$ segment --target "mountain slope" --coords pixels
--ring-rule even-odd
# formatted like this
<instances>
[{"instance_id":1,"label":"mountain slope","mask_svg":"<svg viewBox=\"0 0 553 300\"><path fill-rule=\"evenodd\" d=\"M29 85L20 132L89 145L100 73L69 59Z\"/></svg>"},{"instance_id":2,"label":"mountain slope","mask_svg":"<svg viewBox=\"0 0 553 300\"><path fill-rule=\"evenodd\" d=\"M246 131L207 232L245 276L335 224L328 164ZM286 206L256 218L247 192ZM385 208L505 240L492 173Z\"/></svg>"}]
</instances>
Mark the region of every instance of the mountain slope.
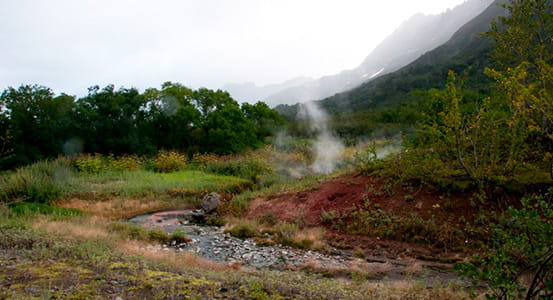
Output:
<instances>
[{"instance_id":1,"label":"mountain slope","mask_svg":"<svg viewBox=\"0 0 553 300\"><path fill-rule=\"evenodd\" d=\"M505 9L497 5L498 1L492 4L478 16L460 28L447 43L425 54L409 65L393 73L388 74L366 83L355 89L322 100L321 105L331 112L341 112L365 110L370 108L387 106L407 100L411 91L418 89L443 88L448 70L453 70L459 73L467 73L467 86L472 89L477 90L484 86L487 79L483 73L484 67L490 64L490 60L487 54L491 48L491 41L483 37L478 37L479 33L489 30L491 21L495 18L506 13ZM288 110L281 106L280 111Z\"/></svg>"},{"instance_id":2,"label":"mountain slope","mask_svg":"<svg viewBox=\"0 0 553 300\"><path fill-rule=\"evenodd\" d=\"M231 94L233 98L238 100L241 102L248 102L253 103L265 99L269 96L283 90L304 84L314 81L314 78L303 77L299 77L284 82L279 84L274 84L262 86L256 86L254 82L236 83L230 83L225 85L220 89L228 91Z\"/></svg>"},{"instance_id":3,"label":"mountain slope","mask_svg":"<svg viewBox=\"0 0 553 300\"><path fill-rule=\"evenodd\" d=\"M484 10L494 0L470 0L452 9L438 15L429 15L417 14L406 21L368 55L358 68L351 70L345 70L338 74L324 77L282 90L264 99L270 106L281 104L289 104L320 99L354 88L367 81L397 70L418 58L424 53L435 48L449 40L457 30Z\"/></svg>"}]
</instances>

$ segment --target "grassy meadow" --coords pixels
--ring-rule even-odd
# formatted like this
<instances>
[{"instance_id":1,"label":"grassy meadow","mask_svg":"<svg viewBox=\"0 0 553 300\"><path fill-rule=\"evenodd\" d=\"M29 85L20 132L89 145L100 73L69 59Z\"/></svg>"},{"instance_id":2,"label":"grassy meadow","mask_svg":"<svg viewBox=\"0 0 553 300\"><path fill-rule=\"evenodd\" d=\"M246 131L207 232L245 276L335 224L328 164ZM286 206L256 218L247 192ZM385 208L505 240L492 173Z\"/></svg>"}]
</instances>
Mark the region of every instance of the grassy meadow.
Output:
<instances>
[{"instance_id":1,"label":"grassy meadow","mask_svg":"<svg viewBox=\"0 0 553 300\"><path fill-rule=\"evenodd\" d=\"M415 281L372 282L364 280L363 274L352 270L337 276L327 272L254 270L235 263L230 265L205 260L193 254L151 250L148 245L165 244L187 238L181 233L168 234L159 230L151 230L126 222L126 218L136 215L170 208L197 207L204 193L215 191L234 197L222 204L229 232L252 228L260 231L270 228L282 238L278 241L296 247L322 246L316 242L324 239L324 232L319 229L302 229L293 224L279 223L271 227L268 220L246 221L236 217L244 213L250 200L259 196L300 191L316 187L318 183L350 169L344 164L344 169L328 176L308 175L299 179L287 173L289 168L308 165L309 157L300 153L277 152L270 147L233 157L225 156L199 155L189 160L178 162L178 166L167 171L156 168L151 161L143 158L114 158L95 156L85 156L78 158L61 158L41 162L2 174L1 180L0 227L0 298L27 299L102 299L120 297L124 299L207 299L217 298L245 299L458 299L468 295L468 291L455 286L444 285L428 289L423 282ZM122 161L126 161L127 167L121 167Z\"/></svg>"}]
</instances>

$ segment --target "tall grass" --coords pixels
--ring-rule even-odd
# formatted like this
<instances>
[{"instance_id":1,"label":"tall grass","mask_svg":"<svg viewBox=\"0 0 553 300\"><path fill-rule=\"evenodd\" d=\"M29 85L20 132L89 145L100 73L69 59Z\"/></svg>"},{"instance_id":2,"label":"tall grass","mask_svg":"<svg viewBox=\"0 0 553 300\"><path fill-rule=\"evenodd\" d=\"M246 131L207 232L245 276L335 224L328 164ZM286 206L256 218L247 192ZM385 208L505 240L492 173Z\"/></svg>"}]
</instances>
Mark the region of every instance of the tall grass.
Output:
<instances>
[{"instance_id":1,"label":"tall grass","mask_svg":"<svg viewBox=\"0 0 553 300\"><path fill-rule=\"evenodd\" d=\"M40 161L34 164L17 169L17 170L4 173L0 178L0 202L12 202L20 200L30 202L47 203L58 198L68 190L69 186L68 184L74 176L73 168L70 159L64 158L60 158L53 160Z\"/></svg>"},{"instance_id":2,"label":"tall grass","mask_svg":"<svg viewBox=\"0 0 553 300\"><path fill-rule=\"evenodd\" d=\"M71 182L71 189L67 196L71 197L94 198L125 197L140 197L170 193L183 195L190 194L197 194L209 191L230 192L232 193L241 191L250 187L251 183L248 181L234 177L209 174L199 171L182 171L170 173L156 173L148 171L141 170L132 172L105 172L94 174L81 174L73 178Z\"/></svg>"},{"instance_id":3,"label":"tall grass","mask_svg":"<svg viewBox=\"0 0 553 300\"><path fill-rule=\"evenodd\" d=\"M75 169L74 162L67 158L60 158L53 160L42 161L0 175L0 202L8 203L21 201L48 204L53 201L65 198L102 199L107 199L115 197L141 197L159 195L197 195L209 191L236 193L252 187L250 181L234 177L210 174L200 171L187 170L170 173L160 173L144 170L129 171L101 170L97 172L79 172Z\"/></svg>"}]
</instances>

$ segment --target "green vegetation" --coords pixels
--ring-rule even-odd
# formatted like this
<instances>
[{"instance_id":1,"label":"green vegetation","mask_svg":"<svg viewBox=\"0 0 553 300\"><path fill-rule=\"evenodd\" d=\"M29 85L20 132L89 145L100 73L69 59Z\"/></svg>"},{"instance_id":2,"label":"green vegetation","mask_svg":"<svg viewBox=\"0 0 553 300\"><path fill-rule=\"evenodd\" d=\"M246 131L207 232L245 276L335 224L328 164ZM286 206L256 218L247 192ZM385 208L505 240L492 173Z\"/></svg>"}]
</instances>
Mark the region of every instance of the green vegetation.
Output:
<instances>
[{"instance_id":1,"label":"green vegetation","mask_svg":"<svg viewBox=\"0 0 553 300\"><path fill-rule=\"evenodd\" d=\"M22 201L44 203L67 198L98 199L144 197L155 195L199 195L208 191L214 191L234 193L252 187L250 182L239 178L205 173L201 171L187 170L169 173L159 173L145 170L127 171L101 171L103 158L99 155L77 160L77 168L87 172L77 172L73 169L71 161L65 157L50 161L44 161L8 172L0 179L0 200L7 202ZM87 162L87 167L83 167L83 161ZM129 157L123 157L123 161L127 161ZM114 161L111 157L109 161Z\"/></svg>"},{"instance_id":2,"label":"green vegetation","mask_svg":"<svg viewBox=\"0 0 553 300\"><path fill-rule=\"evenodd\" d=\"M81 211L77 209L65 208L53 206L48 205L39 203L16 202L8 204L8 208L10 213L14 215L20 216L31 217L36 216L40 214L45 215L54 216L62 218L65 217L69 217L84 216L85 214Z\"/></svg>"},{"instance_id":3,"label":"green vegetation","mask_svg":"<svg viewBox=\"0 0 553 300\"><path fill-rule=\"evenodd\" d=\"M74 172L69 159L62 158L54 160L46 161L41 161L31 165L20 168L14 171L6 172L0 179L0 201L5 202L20 200L31 202L48 203L53 200L60 198L68 190L69 181L73 176Z\"/></svg>"},{"instance_id":4,"label":"green vegetation","mask_svg":"<svg viewBox=\"0 0 553 300\"><path fill-rule=\"evenodd\" d=\"M189 242L190 240L182 230L178 230L174 232L169 234L159 229L146 229L142 226L131 223L125 222L112 222L107 226L107 230L114 233L118 234L120 238L125 239L129 239L142 241L157 242L167 245L169 245L173 242L179 244Z\"/></svg>"},{"instance_id":5,"label":"green vegetation","mask_svg":"<svg viewBox=\"0 0 553 300\"><path fill-rule=\"evenodd\" d=\"M207 262L188 254L149 251L145 245L183 243L190 241L183 231L168 233L120 221L131 216L174 207L197 207L202 195L212 191L224 193L222 203L208 222L225 226L228 233L264 245L282 244L298 248L319 250L327 248L325 230L316 226L321 224L338 236L333 242L340 243L340 235L374 237L375 247L391 247L375 241L394 240L441 254L477 253L456 268L477 286L485 283L490 287L488 298L552 298L553 241L552 172L553 154L553 46L553 17L551 0L520 1L512 0L503 6L510 14L493 22L484 39L472 39L472 34L482 29L482 20L502 14L502 8L488 9L482 18L470 23L447 44L424 57L411 66L368 83L357 89L322 101L324 107L336 113L331 124L351 148L347 149L341 170L329 176L314 175L308 169L314 158L303 121L290 123L291 137L274 138L275 146L262 146L284 121L263 103L238 105L226 92L204 89L194 90L169 82L140 94L136 89L90 88L88 96L79 99L66 95L55 96L47 87L27 86L6 89L0 97L0 167L6 169L0 179L0 298L36 297L41 298L166 298L357 299L373 296L377 299L457 299L470 295L450 287L428 289L422 284L374 285L364 280L370 276L351 269L351 281L344 282L302 272L241 271L239 266L228 266ZM247 219L250 200L316 190L327 179L352 170L369 177L371 183L330 182L339 186L362 185L356 195L339 195L332 190L321 196L330 209L309 211L309 221L317 225L307 228L301 216L291 222L273 211ZM365 259L366 248L355 245L353 255ZM359 137L386 137L375 142L359 143ZM468 210L453 217L452 206ZM297 196L278 200L313 200ZM416 209L412 212L396 211L404 207ZM293 107L280 108L293 113Z\"/></svg>"},{"instance_id":6,"label":"green vegetation","mask_svg":"<svg viewBox=\"0 0 553 300\"><path fill-rule=\"evenodd\" d=\"M491 288L491 293L487 297L497 299L529 299L550 298L553 294L553 188L545 197L535 197L527 198L522 201L522 208L518 209L510 207L507 212L507 216L492 227L491 243L487 246L482 254L473 256L472 261L457 265L457 269L465 276L471 279L476 286L481 281L487 282Z\"/></svg>"},{"instance_id":7,"label":"green vegetation","mask_svg":"<svg viewBox=\"0 0 553 300\"><path fill-rule=\"evenodd\" d=\"M95 153L121 155L134 155L153 154L162 149L172 149L188 154L209 152L220 153L235 153L250 148L257 148L284 123L282 118L264 103L239 105L227 92L204 89L192 90L180 84L168 82L163 84L161 90L151 88L142 93L135 89L114 89L113 84L101 89L97 86L90 88L88 96L78 99L64 94L57 96L47 87L32 85L24 85L18 88L7 88L0 96L0 169L8 169L64 154ZM83 164L83 168L90 168L92 172L96 166ZM86 163L93 163L92 158Z\"/></svg>"},{"instance_id":8,"label":"green vegetation","mask_svg":"<svg viewBox=\"0 0 553 300\"><path fill-rule=\"evenodd\" d=\"M139 229L131 229L123 223L103 224L93 223L86 225L86 218L68 219L62 223L47 221L34 226L34 219L7 217L5 211L0 211L0 267L0 297L7 298L105 299L119 296L129 299L187 298L276 299L294 298L301 299L363 299L367 294L383 299L392 299L398 295L412 299L456 299L467 294L449 286L428 289L421 283L400 282L383 285L360 281L351 283L304 273L277 271L243 271L226 266L207 263L193 256L182 254L143 252L137 250L134 231L140 231L137 237L144 233ZM82 238L86 233L102 233L94 237ZM71 229L76 229L58 233L50 229ZM149 241L148 235L142 236Z\"/></svg>"}]
</instances>

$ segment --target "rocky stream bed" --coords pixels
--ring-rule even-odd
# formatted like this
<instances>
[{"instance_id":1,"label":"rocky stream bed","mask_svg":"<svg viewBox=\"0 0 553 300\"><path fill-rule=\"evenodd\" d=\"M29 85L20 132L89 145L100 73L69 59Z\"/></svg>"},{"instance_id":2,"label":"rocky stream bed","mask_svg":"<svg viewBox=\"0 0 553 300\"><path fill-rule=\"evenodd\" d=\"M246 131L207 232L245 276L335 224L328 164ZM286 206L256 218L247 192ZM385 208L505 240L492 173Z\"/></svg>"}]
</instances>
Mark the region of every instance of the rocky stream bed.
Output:
<instances>
[{"instance_id":1,"label":"rocky stream bed","mask_svg":"<svg viewBox=\"0 0 553 300\"><path fill-rule=\"evenodd\" d=\"M347 275L352 270L362 271L368 279L379 280L423 279L430 288L437 282L442 283L458 279L452 271L451 266L444 264L424 262L412 259L400 260L393 260L382 258L360 259L354 257L350 252L334 249L321 253L314 251L295 249L279 245L267 246L257 245L253 239L241 239L233 237L220 227L204 225L189 221L203 213L191 210L174 210L133 217L130 221L148 228L158 228L170 233L176 230L184 230L191 242L180 244L159 246L149 245L148 250L157 251L192 252L203 258L220 263L233 264L238 263L247 267L257 268L288 269L301 268L307 266L315 266L319 269L333 270Z\"/></svg>"}]
</instances>

